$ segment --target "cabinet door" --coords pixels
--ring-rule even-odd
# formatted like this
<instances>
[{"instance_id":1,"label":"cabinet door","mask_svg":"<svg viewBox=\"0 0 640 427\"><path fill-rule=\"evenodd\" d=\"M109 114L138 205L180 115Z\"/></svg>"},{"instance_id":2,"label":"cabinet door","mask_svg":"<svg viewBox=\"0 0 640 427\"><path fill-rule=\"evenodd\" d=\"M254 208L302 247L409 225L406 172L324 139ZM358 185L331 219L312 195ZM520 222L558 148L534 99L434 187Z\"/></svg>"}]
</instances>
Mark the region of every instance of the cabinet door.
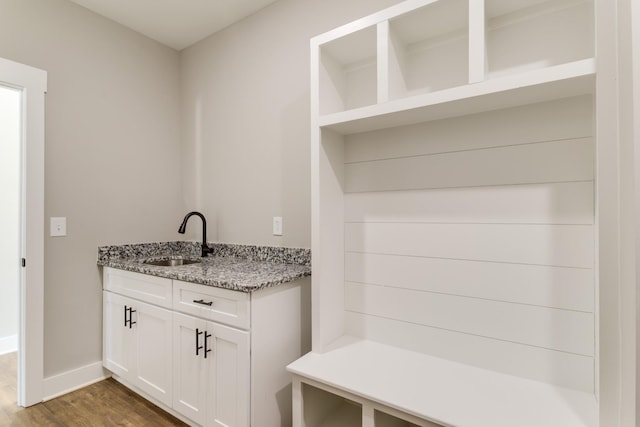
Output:
<instances>
[{"instance_id":1,"label":"cabinet door","mask_svg":"<svg viewBox=\"0 0 640 427\"><path fill-rule=\"evenodd\" d=\"M211 336L207 341L207 348L211 350L207 360L211 363L210 370L209 392L207 422L206 426L225 427L248 427L250 416L250 341L248 332L229 327L216 323L208 322L207 330Z\"/></svg>"},{"instance_id":2,"label":"cabinet door","mask_svg":"<svg viewBox=\"0 0 640 427\"><path fill-rule=\"evenodd\" d=\"M173 376L174 380L173 403L173 409L199 424L204 426L206 418L208 368L209 358L204 359L204 337L207 324L205 320L182 314L173 313Z\"/></svg>"},{"instance_id":3,"label":"cabinet door","mask_svg":"<svg viewBox=\"0 0 640 427\"><path fill-rule=\"evenodd\" d=\"M130 307L129 299L103 290L103 366L122 378L133 381L134 362L133 352L134 344L133 340L134 336L134 330L129 328L125 323L126 316L125 307Z\"/></svg>"},{"instance_id":4,"label":"cabinet door","mask_svg":"<svg viewBox=\"0 0 640 427\"><path fill-rule=\"evenodd\" d=\"M133 328L135 335L136 378L135 383L140 389L159 401L170 406L172 401L172 311L145 303L132 300L131 305L134 311L132 314Z\"/></svg>"}]
</instances>

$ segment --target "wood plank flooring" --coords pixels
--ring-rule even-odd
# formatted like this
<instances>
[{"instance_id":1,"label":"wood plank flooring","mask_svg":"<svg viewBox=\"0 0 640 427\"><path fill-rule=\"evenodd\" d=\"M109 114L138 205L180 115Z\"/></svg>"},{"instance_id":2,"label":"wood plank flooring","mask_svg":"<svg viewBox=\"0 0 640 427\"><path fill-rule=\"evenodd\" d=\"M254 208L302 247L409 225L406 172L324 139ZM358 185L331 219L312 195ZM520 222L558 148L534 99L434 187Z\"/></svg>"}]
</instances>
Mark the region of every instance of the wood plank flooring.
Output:
<instances>
[{"instance_id":1,"label":"wood plank flooring","mask_svg":"<svg viewBox=\"0 0 640 427\"><path fill-rule=\"evenodd\" d=\"M187 425L131 391L113 379L108 379L43 403L26 408L18 407L16 403L16 352L0 356L0 426L32 427L105 426L185 426Z\"/></svg>"}]
</instances>

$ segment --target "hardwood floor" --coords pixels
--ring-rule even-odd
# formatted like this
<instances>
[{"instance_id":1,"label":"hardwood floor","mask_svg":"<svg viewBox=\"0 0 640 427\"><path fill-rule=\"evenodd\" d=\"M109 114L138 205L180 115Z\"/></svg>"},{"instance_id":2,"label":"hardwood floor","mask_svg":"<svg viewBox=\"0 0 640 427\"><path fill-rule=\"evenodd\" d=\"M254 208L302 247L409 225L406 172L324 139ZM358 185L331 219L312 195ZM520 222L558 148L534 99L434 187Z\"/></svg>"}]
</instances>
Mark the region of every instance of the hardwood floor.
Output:
<instances>
[{"instance_id":1,"label":"hardwood floor","mask_svg":"<svg viewBox=\"0 0 640 427\"><path fill-rule=\"evenodd\" d=\"M0 356L0 426L54 427L81 426L85 427L104 426L185 426L187 425L131 391L113 379L108 379L43 403L26 408L16 406L16 352Z\"/></svg>"}]
</instances>

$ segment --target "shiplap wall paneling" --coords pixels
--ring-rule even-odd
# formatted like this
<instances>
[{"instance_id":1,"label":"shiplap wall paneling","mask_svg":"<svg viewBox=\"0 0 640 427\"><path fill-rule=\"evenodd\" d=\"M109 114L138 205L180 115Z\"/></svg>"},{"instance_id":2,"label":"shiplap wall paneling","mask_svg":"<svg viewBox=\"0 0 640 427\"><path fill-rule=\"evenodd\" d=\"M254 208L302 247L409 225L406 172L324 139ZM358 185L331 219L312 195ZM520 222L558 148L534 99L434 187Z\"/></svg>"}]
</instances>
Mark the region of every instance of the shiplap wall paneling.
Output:
<instances>
[{"instance_id":1,"label":"shiplap wall paneling","mask_svg":"<svg viewBox=\"0 0 640 427\"><path fill-rule=\"evenodd\" d=\"M349 135L344 149L345 163L351 163L461 151L560 140L586 138L592 136L593 107L591 101L591 96L586 95L530 105L411 125Z\"/></svg>"},{"instance_id":2,"label":"shiplap wall paneling","mask_svg":"<svg viewBox=\"0 0 640 427\"><path fill-rule=\"evenodd\" d=\"M381 254L346 252L345 257L345 281L352 283L368 284L393 288L482 299L590 313L594 311L593 284L594 280L592 268L574 268L491 262Z\"/></svg>"},{"instance_id":3,"label":"shiplap wall paneling","mask_svg":"<svg viewBox=\"0 0 640 427\"><path fill-rule=\"evenodd\" d=\"M364 162L350 163L346 165L346 192L386 191L395 190L522 184L552 182L584 181L593 179L593 141L591 137L556 141L552 141L493 148L480 148L468 151L451 152Z\"/></svg>"},{"instance_id":4,"label":"shiplap wall paneling","mask_svg":"<svg viewBox=\"0 0 640 427\"><path fill-rule=\"evenodd\" d=\"M345 227L345 251L352 252L442 258L472 261L480 261L542 265L581 268L592 268L594 255L593 226L584 225L492 224L435 224L413 223L347 223Z\"/></svg>"},{"instance_id":5,"label":"shiplap wall paneling","mask_svg":"<svg viewBox=\"0 0 640 427\"><path fill-rule=\"evenodd\" d=\"M345 313L346 328L345 332L351 336L362 337L393 346L423 353L449 360L507 374L531 379L587 392L594 392L594 357L575 354L485 337L381 317L377 315L368 315L349 311Z\"/></svg>"},{"instance_id":6,"label":"shiplap wall paneling","mask_svg":"<svg viewBox=\"0 0 640 427\"><path fill-rule=\"evenodd\" d=\"M345 199L346 222L380 222L475 223L566 224L593 225L594 186L592 181L565 183L534 184L511 186L491 186L468 188L427 189L380 192L350 193Z\"/></svg>"},{"instance_id":7,"label":"shiplap wall paneling","mask_svg":"<svg viewBox=\"0 0 640 427\"><path fill-rule=\"evenodd\" d=\"M346 309L357 313L375 315L400 321L507 341L587 356L593 356L593 338L594 330L593 313L589 313L458 296L357 283L345 283Z\"/></svg>"},{"instance_id":8,"label":"shiplap wall paneling","mask_svg":"<svg viewBox=\"0 0 640 427\"><path fill-rule=\"evenodd\" d=\"M347 333L485 368L586 391L594 391L594 148L592 136L592 98L583 96L523 107L346 136L344 156L345 319Z\"/></svg>"}]
</instances>

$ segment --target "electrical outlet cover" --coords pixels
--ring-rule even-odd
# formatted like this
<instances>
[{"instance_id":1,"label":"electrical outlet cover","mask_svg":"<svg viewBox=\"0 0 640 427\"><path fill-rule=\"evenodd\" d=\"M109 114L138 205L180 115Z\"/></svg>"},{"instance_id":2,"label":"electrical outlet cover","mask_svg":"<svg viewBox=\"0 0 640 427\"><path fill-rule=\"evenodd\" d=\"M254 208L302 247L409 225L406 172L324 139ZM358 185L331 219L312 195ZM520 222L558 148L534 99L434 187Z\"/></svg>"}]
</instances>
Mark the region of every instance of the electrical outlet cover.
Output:
<instances>
[{"instance_id":1,"label":"electrical outlet cover","mask_svg":"<svg viewBox=\"0 0 640 427\"><path fill-rule=\"evenodd\" d=\"M50 236L56 237L66 236L66 217L50 217Z\"/></svg>"}]
</instances>

